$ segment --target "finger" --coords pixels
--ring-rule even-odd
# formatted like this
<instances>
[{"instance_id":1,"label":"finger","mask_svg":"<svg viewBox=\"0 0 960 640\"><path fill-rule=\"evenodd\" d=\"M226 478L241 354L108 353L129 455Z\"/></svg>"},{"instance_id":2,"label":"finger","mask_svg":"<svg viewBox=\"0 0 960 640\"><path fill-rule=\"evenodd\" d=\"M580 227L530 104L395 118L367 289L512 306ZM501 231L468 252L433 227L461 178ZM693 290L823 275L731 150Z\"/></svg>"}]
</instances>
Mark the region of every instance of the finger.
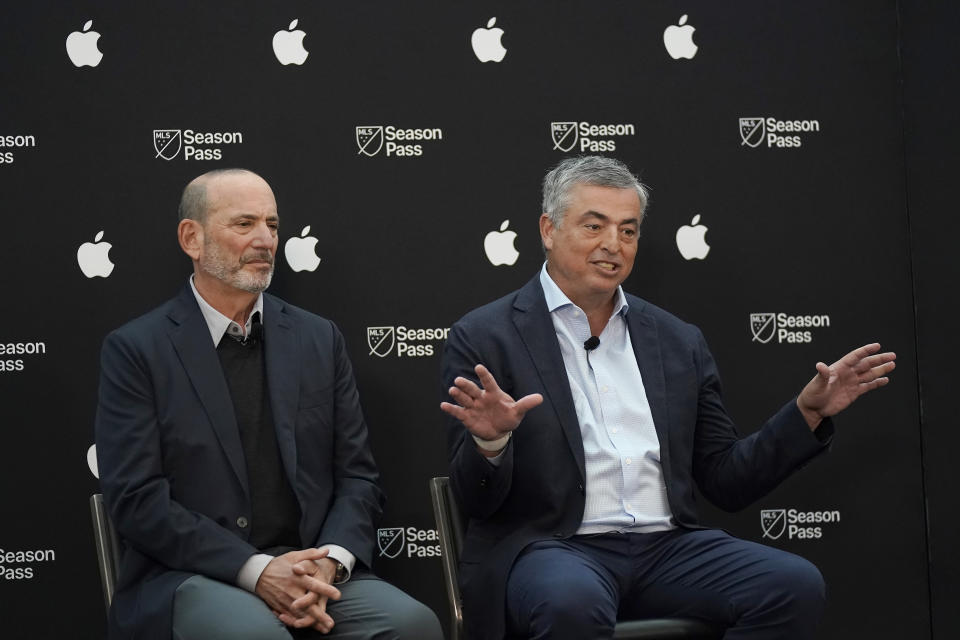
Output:
<instances>
[{"instance_id":1,"label":"finger","mask_svg":"<svg viewBox=\"0 0 960 640\"><path fill-rule=\"evenodd\" d=\"M854 369L859 373L861 373L871 368L885 364L885 363L895 361L896 357L896 354L892 352L884 352L886 353L877 354L867 357L860 361Z\"/></svg>"},{"instance_id":2,"label":"finger","mask_svg":"<svg viewBox=\"0 0 960 640\"><path fill-rule=\"evenodd\" d=\"M861 374L857 379L861 382L867 382L885 375L889 373L895 369L896 363L892 361L873 368Z\"/></svg>"},{"instance_id":3,"label":"finger","mask_svg":"<svg viewBox=\"0 0 960 640\"><path fill-rule=\"evenodd\" d=\"M303 550L293 551L285 554L291 563L295 564L307 560L317 560L327 556L328 552L326 549L309 548Z\"/></svg>"},{"instance_id":4,"label":"finger","mask_svg":"<svg viewBox=\"0 0 960 640\"><path fill-rule=\"evenodd\" d=\"M328 583L310 576L301 576L298 580L300 586L316 594L322 598L324 597L338 600L341 595L339 589Z\"/></svg>"},{"instance_id":5,"label":"finger","mask_svg":"<svg viewBox=\"0 0 960 640\"><path fill-rule=\"evenodd\" d=\"M482 395L483 391L478 385L471 380L461 376L459 376L453 380L455 388L472 398L478 398Z\"/></svg>"},{"instance_id":6,"label":"finger","mask_svg":"<svg viewBox=\"0 0 960 640\"><path fill-rule=\"evenodd\" d=\"M496 393L500 393L500 388L493 376L485 366L481 364L477 364L475 367L475 371L477 374L484 391Z\"/></svg>"},{"instance_id":7,"label":"finger","mask_svg":"<svg viewBox=\"0 0 960 640\"><path fill-rule=\"evenodd\" d=\"M333 627L335 622L326 610L327 601L322 597L319 602L311 608L310 612L316 620L314 627L315 628L323 633L328 633Z\"/></svg>"},{"instance_id":8,"label":"finger","mask_svg":"<svg viewBox=\"0 0 960 640\"><path fill-rule=\"evenodd\" d=\"M318 602L319 597L317 593L312 591L308 591L304 595L299 597L291 604L290 609L295 612L302 612L314 605Z\"/></svg>"},{"instance_id":9,"label":"finger","mask_svg":"<svg viewBox=\"0 0 960 640\"><path fill-rule=\"evenodd\" d=\"M540 405L543 401L543 396L538 393L525 396L517 401L514 406L517 411L521 414L521 416L531 409Z\"/></svg>"},{"instance_id":10,"label":"finger","mask_svg":"<svg viewBox=\"0 0 960 640\"><path fill-rule=\"evenodd\" d=\"M481 392L477 391L478 396L473 396L457 387L453 387L449 390L449 394L452 400L465 409L469 409L473 407Z\"/></svg>"},{"instance_id":11,"label":"finger","mask_svg":"<svg viewBox=\"0 0 960 640\"><path fill-rule=\"evenodd\" d=\"M465 411L462 407L446 402L441 402L440 406L441 410L459 420L463 421L466 415Z\"/></svg>"},{"instance_id":12,"label":"finger","mask_svg":"<svg viewBox=\"0 0 960 640\"><path fill-rule=\"evenodd\" d=\"M853 350L842 358L840 360L852 367L861 360L877 352L882 346L878 343L870 343Z\"/></svg>"},{"instance_id":13,"label":"finger","mask_svg":"<svg viewBox=\"0 0 960 640\"><path fill-rule=\"evenodd\" d=\"M823 362L817 362L815 366L816 366L817 373L821 380L825 383L829 383L831 380L831 374L832 376L831 368Z\"/></svg>"}]
</instances>

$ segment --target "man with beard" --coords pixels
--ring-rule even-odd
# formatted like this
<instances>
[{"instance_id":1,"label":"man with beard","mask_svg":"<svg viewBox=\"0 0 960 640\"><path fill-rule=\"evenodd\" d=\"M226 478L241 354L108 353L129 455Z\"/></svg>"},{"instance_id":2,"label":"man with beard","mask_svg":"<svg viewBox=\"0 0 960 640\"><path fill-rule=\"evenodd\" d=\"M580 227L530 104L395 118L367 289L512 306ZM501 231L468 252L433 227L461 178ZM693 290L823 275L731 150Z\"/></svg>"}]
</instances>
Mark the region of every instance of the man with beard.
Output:
<instances>
[{"instance_id":1,"label":"man with beard","mask_svg":"<svg viewBox=\"0 0 960 640\"><path fill-rule=\"evenodd\" d=\"M247 170L231 169L208 172L187 184L180 203L179 244L195 265L191 279L176 298L109 334L103 345L96 437L102 490L123 545L119 579L109 618L110 638L202 639L381 638L442 638L437 618L428 608L370 573L377 516L381 514L383 499L344 339L333 323L264 293L272 278L279 220L273 192L261 177Z\"/></svg>"}]
</instances>

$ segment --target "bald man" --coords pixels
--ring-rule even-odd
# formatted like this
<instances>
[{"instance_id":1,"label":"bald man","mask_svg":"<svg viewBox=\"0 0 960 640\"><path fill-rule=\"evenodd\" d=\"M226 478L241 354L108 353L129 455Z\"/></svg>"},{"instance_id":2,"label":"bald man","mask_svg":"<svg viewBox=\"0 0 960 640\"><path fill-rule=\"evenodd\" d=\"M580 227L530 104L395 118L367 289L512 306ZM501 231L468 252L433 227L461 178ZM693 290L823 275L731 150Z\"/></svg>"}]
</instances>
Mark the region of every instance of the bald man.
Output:
<instances>
[{"instance_id":1,"label":"bald man","mask_svg":"<svg viewBox=\"0 0 960 640\"><path fill-rule=\"evenodd\" d=\"M342 333L332 322L264 293L271 281L278 242L279 218L274 194L264 178L243 169L211 171L188 183L179 206L178 241L195 270L177 297L111 333L103 344L96 440L104 498L123 544L120 574L109 617L109 637L170 640L333 638L443 638L435 615L428 608L370 573L377 520L384 502Z\"/></svg>"}]
</instances>

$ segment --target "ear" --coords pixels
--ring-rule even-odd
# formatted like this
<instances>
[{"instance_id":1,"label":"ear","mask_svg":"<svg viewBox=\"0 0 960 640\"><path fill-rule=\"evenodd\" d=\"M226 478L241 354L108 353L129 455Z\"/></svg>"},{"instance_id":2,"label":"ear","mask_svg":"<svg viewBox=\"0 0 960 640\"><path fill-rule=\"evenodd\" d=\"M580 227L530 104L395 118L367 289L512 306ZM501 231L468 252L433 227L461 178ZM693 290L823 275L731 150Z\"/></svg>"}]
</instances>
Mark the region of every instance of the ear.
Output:
<instances>
[{"instance_id":1,"label":"ear","mask_svg":"<svg viewBox=\"0 0 960 640\"><path fill-rule=\"evenodd\" d=\"M197 221L190 219L185 219L180 221L178 228L178 240L182 250L196 262L199 258L204 241L203 230L203 226Z\"/></svg>"},{"instance_id":2,"label":"ear","mask_svg":"<svg viewBox=\"0 0 960 640\"><path fill-rule=\"evenodd\" d=\"M542 244L547 251L553 250L553 235L556 230L551 218L547 213L543 213L539 220L539 224Z\"/></svg>"}]
</instances>

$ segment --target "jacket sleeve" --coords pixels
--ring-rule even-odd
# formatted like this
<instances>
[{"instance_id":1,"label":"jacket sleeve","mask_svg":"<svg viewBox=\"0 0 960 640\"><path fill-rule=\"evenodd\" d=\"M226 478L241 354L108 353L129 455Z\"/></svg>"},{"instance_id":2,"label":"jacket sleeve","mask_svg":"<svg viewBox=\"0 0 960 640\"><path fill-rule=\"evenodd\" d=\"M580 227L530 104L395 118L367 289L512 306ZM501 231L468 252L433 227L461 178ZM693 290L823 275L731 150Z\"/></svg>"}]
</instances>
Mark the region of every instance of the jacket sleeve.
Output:
<instances>
[{"instance_id":1,"label":"jacket sleeve","mask_svg":"<svg viewBox=\"0 0 960 640\"><path fill-rule=\"evenodd\" d=\"M470 433L459 420L444 413L448 441L451 484L461 509L470 517L482 519L490 516L498 510L510 491L513 474L513 442L509 442L497 466L491 464L486 457L479 453ZM460 322L452 327L444 348L442 360L441 399L451 401L448 392L456 377L461 376L473 380L479 384L474 369L477 364L484 364L501 384L496 360L492 360L472 343L466 327Z\"/></svg>"},{"instance_id":2,"label":"jacket sleeve","mask_svg":"<svg viewBox=\"0 0 960 640\"><path fill-rule=\"evenodd\" d=\"M786 403L755 432L744 438L739 437L737 430L723 405L720 380L716 365L701 332L696 330L699 391L693 458L694 477L700 490L713 504L727 511L735 511L746 507L768 493L795 471L828 449L834 425L830 419L824 420L815 433L811 431L796 405L796 397Z\"/></svg>"},{"instance_id":3,"label":"jacket sleeve","mask_svg":"<svg viewBox=\"0 0 960 640\"><path fill-rule=\"evenodd\" d=\"M171 486L164 472L155 385L144 353L130 336L115 332L107 337L102 348L99 398L95 429L101 487L113 521L120 537L138 551L172 569L197 573L230 583L234 582L241 566L257 550L225 527L227 523L219 523L202 514L187 509L171 498Z\"/></svg>"},{"instance_id":4,"label":"jacket sleeve","mask_svg":"<svg viewBox=\"0 0 960 640\"><path fill-rule=\"evenodd\" d=\"M334 434L332 460L333 468L333 499L316 542L317 546L324 544L337 544L347 549L367 568L371 568L375 538L375 523L381 515L384 497L378 484L379 476L368 441L368 431L362 411L353 371L342 334L333 326L332 356L335 362L334 401Z\"/></svg>"}]
</instances>

